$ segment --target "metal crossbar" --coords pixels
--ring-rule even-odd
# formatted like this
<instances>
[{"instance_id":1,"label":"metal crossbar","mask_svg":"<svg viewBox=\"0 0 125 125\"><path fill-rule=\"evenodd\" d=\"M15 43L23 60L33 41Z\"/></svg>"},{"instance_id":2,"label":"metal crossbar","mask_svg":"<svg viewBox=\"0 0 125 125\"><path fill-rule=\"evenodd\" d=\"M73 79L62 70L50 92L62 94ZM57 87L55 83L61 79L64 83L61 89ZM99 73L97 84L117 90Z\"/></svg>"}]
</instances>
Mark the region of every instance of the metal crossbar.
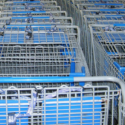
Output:
<instances>
[{"instance_id":1,"label":"metal crossbar","mask_svg":"<svg viewBox=\"0 0 125 125\"><path fill-rule=\"evenodd\" d=\"M66 11L46 11L48 12L42 11L38 11L40 12L34 11L25 11L23 12L19 11L17 12L2 12L0 13L0 17L33 17L31 16L36 17L42 16L41 17L45 16L43 17L48 16L53 17L58 16L62 16L66 17L67 15Z\"/></svg>"},{"instance_id":2,"label":"metal crossbar","mask_svg":"<svg viewBox=\"0 0 125 125\"><path fill-rule=\"evenodd\" d=\"M60 17L62 16L58 17L52 17L48 16L46 17L28 17L30 18L26 17L8 17L0 18L0 24L3 25L16 25L14 26L18 25L16 26L21 25L38 25L39 23L39 26L45 24L47 24L51 26L52 25L73 25L73 19L70 17L62 17L64 16Z\"/></svg>"},{"instance_id":3,"label":"metal crossbar","mask_svg":"<svg viewBox=\"0 0 125 125\"><path fill-rule=\"evenodd\" d=\"M105 4L103 3L99 3L97 4L77 4L76 7L81 10L90 10L103 9L109 9L107 8L112 9L120 9L120 8L124 9L124 4L118 3L109 3Z\"/></svg>"},{"instance_id":4,"label":"metal crossbar","mask_svg":"<svg viewBox=\"0 0 125 125\"><path fill-rule=\"evenodd\" d=\"M1 7L1 11L4 12L10 12L13 11L11 12L17 11L15 12L20 11L61 11L61 10L60 6L48 6L50 5L42 7L41 5L37 6L28 6L28 8L27 8L24 6L14 6L10 7L12 6L8 7Z\"/></svg>"}]
</instances>

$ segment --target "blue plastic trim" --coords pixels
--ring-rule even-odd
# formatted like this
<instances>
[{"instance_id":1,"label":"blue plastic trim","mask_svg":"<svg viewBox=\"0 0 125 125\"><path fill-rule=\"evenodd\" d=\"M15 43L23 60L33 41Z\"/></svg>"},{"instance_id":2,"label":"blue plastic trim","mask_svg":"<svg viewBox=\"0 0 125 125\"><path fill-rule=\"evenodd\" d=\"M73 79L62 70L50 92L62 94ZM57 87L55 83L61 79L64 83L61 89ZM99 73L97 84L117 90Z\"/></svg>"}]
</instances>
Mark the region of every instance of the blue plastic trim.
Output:
<instances>
[{"instance_id":1,"label":"blue plastic trim","mask_svg":"<svg viewBox=\"0 0 125 125\"><path fill-rule=\"evenodd\" d=\"M121 67L117 62L114 62L114 64L117 68L122 74L123 76L125 72L125 67Z\"/></svg>"},{"instance_id":2,"label":"blue plastic trim","mask_svg":"<svg viewBox=\"0 0 125 125\"><path fill-rule=\"evenodd\" d=\"M82 69L82 74L83 72L85 76L85 67L82 67L81 71Z\"/></svg>"},{"instance_id":3,"label":"blue plastic trim","mask_svg":"<svg viewBox=\"0 0 125 125\"><path fill-rule=\"evenodd\" d=\"M123 24L114 24L114 26L119 27L125 27L125 23Z\"/></svg>"},{"instance_id":4,"label":"blue plastic trim","mask_svg":"<svg viewBox=\"0 0 125 125\"><path fill-rule=\"evenodd\" d=\"M119 69L120 69L120 65L116 62L114 62L114 65Z\"/></svg>"},{"instance_id":5,"label":"blue plastic trim","mask_svg":"<svg viewBox=\"0 0 125 125\"><path fill-rule=\"evenodd\" d=\"M32 17L30 18L37 19L50 19L50 17ZM28 17L13 17L10 19L26 19L30 17Z\"/></svg>"},{"instance_id":6,"label":"blue plastic trim","mask_svg":"<svg viewBox=\"0 0 125 125\"><path fill-rule=\"evenodd\" d=\"M107 52L108 55L113 55L117 54L117 52Z\"/></svg>"},{"instance_id":7,"label":"blue plastic trim","mask_svg":"<svg viewBox=\"0 0 125 125\"><path fill-rule=\"evenodd\" d=\"M23 14L32 13L46 13L46 11L18 11L16 12L11 12L14 14L18 14L19 13Z\"/></svg>"},{"instance_id":8,"label":"blue plastic trim","mask_svg":"<svg viewBox=\"0 0 125 125\"><path fill-rule=\"evenodd\" d=\"M13 2L14 4L23 3L21 4L28 3L40 3L40 1L26 1L22 2Z\"/></svg>"},{"instance_id":9,"label":"blue plastic trim","mask_svg":"<svg viewBox=\"0 0 125 125\"><path fill-rule=\"evenodd\" d=\"M100 115L101 111L101 102L94 102L94 106L92 101L95 100L101 100L101 97L97 96L93 98L94 97L84 97L80 95L80 97L72 98L71 99L67 98L52 99L48 99L44 101L43 100L42 110L44 114L46 113L47 115L42 117L43 122L47 125L60 124L68 125L70 122L70 124L74 124L78 125L80 123L81 115L81 111L86 115L82 115L82 121L84 124L85 125L91 125L94 121L94 125L100 125L101 119ZM57 101L59 102L58 107L58 113L61 113L58 116L58 123L56 123L57 116L56 113L57 105ZM69 113L69 109L71 109L70 112L71 112L70 116L67 113ZM95 113L93 115L92 112L94 109ZM93 122L92 120L94 116L94 120ZM89 102L84 102L87 100ZM63 107L62 105L61 101L62 103L63 101ZM81 107L81 102L82 102L82 106ZM69 117L70 117L70 121L69 122ZM70 101L71 101L71 103L69 103ZM72 103L72 102L76 102L74 103ZM82 101L83 100L83 103ZM74 105L75 104L77 105ZM49 115L50 114L52 115Z\"/></svg>"},{"instance_id":10,"label":"blue plastic trim","mask_svg":"<svg viewBox=\"0 0 125 125\"><path fill-rule=\"evenodd\" d=\"M98 5L96 6L101 5L121 5L122 6L124 4L112 3L100 3L98 4L99 3L93 5Z\"/></svg>"},{"instance_id":11,"label":"blue plastic trim","mask_svg":"<svg viewBox=\"0 0 125 125\"><path fill-rule=\"evenodd\" d=\"M71 73L75 73L75 63L74 61L73 63L74 59L71 59L72 63L71 61L70 72Z\"/></svg>"},{"instance_id":12,"label":"blue plastic trim","mask_svg":"<svg viewBox=\"0 0 125 125\"><path fill-rule=\"evenodd\" d=\"M63 82L61 83L68 82L74 82L74 77L0 77L0 83L60 83Z\"/></svg>"},{"instance_id":13,"label":"blue plastic trim","mask_svg":"<svg viewBox=\"0 0 125 125\"><path fill-rule=\"evenodd\" d=\"M81 69L82 73L70 73L70 76L75 77L85 77L86 76L85 71L85 67L82 67ZM83 82L79 82L80 87L81 86L84 86L86 84ZM74 83L71 83L71 86L74 86Z\"/></svg>"}]
</instances>

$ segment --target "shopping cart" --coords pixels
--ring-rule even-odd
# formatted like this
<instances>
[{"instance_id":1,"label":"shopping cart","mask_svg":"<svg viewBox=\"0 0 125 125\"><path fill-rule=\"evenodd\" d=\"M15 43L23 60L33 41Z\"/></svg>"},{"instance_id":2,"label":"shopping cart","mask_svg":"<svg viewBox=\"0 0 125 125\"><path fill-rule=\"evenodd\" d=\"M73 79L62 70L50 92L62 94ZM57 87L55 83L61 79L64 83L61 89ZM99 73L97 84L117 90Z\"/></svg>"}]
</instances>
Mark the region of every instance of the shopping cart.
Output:
<instances>
[{"instance_id":1,"label":"shopping cart","mask_svg":"<svg viewBox=\"0 0 125 125\"><path fill-rule=\"evenodd\" d=\"M89 68L90 74L93 76L114 76L121 79L121 80L125 80L122 78L124 77L118 69L114 64L114 60L111 59L102 49L98 43L94 43L94 49L93 51L93 46L92 42L89 43L83 42L84 36L83 38L84 31L83 26L84 22L83 17L85 15L95 15L93 16L101 15L99 16L108 15L116 15L116 14L121 16L124 12L124 9L122 9L116 10L118 9L110 9L92 10L81 10L77 9L75 5L70 2L71 1L59 0L61 1L57 1L61 7L63 9L61 10L66 10L69 16L73 17L74 23L76 25L80 27L80 35L81 47L82 47L84 52L86 52L85 55L86 60ZM121 12L121 14L120 14L119 15L119 11L120 10Z\"/></svg>"},{"instance_id":2,"label":"shopping cart","mask_svg":"<svg viewBox=\"0 0 125 125\"><path fill-rule=\"evenodd\" d=\"M19 78L21 77L16 78L12 77L13 78L6 78L4 77L0 79L0 87L3 83L3 89L1 86L0 93L0 103L1 101L0 108L0 120L0 124L4 125L17 124L26 125L30 124L32 125L36 124L51 125L60 124L67 125L65 124L72 125L81 125L85 124L98 125L102 124L105 125L109 124L112 125L118 124L120 125L124 125L124 110L125 106L124 102L125 98L124 96L125 94L124 87L125 89L125 84L118 79L114 77L57 77L51 77ZM32 88L20 88L13 86L9 86L9 88L4 88L7 82L8 84L12 83L16 85L19 84L25 85L29 83L38 83L38 84L42 83L44 84L49 83L53 83L53 85L57 83L71 83L73 82L92 82L93 84L98 83L98 86L90 85L86 85L82 87L77 86L69 87L65 85L58 87L47 87L43 88L42 86L36 86ZM111 88L107 85L112 85L110 84L115 85L117 84L121 87L118 89ZM92 91L84 91L88 89ZM118 104L114 103L116 100Z\"/></svg>"},{"instance_id":3,"label":"shopping cart","mask_svg":"<svg viewBox=\"0 0 125 125\"><path fill-rule=\"evenodd\" d=\"M46 16L48 17L34 17L30 18L26 17L15 17L9 18L11 17L0 18L0 24L3 25L17 25L17 24L21 25L25 24L23 25L32 25L36 24L36 25L40 24L38 25L42 24L46 24L50 25L48 24L53 25L73 25L73 19L70 17L60 17L62 16L58 17L52 17Z\"/></svg>"},{"instance_id":4,"label":"shopping cart","mask_svg":"<svg viewBox=\"0 0 125 125\"><path fill-rule=\"evenodd\" d=\"M84 22L83 17L85 15L110 15L108 14L113 15L118 14L122 15L122 14L124 15L125 10L123 9L104 9L90 10L88 9L84 10L80 10L74 5L76 4L71 4L71 2L67 0L68 1L62 0L57 0L58 4L61 6L62 10L66 10L68 15L69 16L73 18L74 22L74 24L80 27L81 35L80 33L81 38L80 38L82 42L83 38L84 40L83 33L84 35L83 30L84 32L83 26ZM83 41L82 43L81 41L82 46L83 49L84 46ZM115 3L118 1L114 1Z\"/></svg>"},{"instance_id":5,"label":"shopping cart","mask_svg":"<svg viewBox=\"0 0 125 125\"><path fill-rule=\"evenodd\" d=\"M114 9L118 8L116 9L123 8L124 8L124 4L118 3L97 3L95 4L77 4L76 7L81 10L86 10L87 9L91 10L95 9L93 10L98 9L103 9L101 8L105 9L107 8L111 9L116 8Z\"/></svg>"},{"instance_id":6,"label":"shopping cart","mask_svg":"<svg viewBox=\"0 0 125 125\"><path fill-rule=\"evenodd\" d=\"M0 3L2 5L7 7L8 6L19 6L24 5L25 7L25 4L36 6L36 5L40 6L38 5L44 6L48 5L53 6L57 6L57 2L55 1L26 1L28 2L24 1L19 1L21 2L10 2Z\"/></svg>"},{"instance_id":7,"label":"shopping cart","mask_svg":"<svg viewBox=\"0 0 125 125\"><path fill-rule=\"evenodd\" d=\"M22 17L20 18L25 17L42 17L49 16L53 18L53 17L58 16L59 17L60 16L67 17L67 12L65 11L46 11L48 12L44 11L37 11L39 12L35 11L27 11L21 12L23 11L19 11L17 12L1 12L0 15L2 18L5 17Z\"/></svg>"},{"instance_id":8,"label":"shopping cart","mask_svg":"<svg viewBox=\"0 0 125 125\"><path fill-rule=\"evenodd\" d=\"M85 15L83 21L84 36L84 43L90 43L91 39L91 36L89 26L91 24L100 24L104 25L107 24L105 25L120 24L124 24L124 16L122 15L99 15L95 16L97 15L92 16L94 15L88 16L90 15ZM83 52L86 53L86 50ZM84 49L86 49L85 47Z\"/></svg>"},{"instance_id":9,"label":"shopping cart","mask_svg":"<svg viewBox=\"0 0 125 125\"><path fill-rule=\"evenodd\" d=\"M124 56L125 58L124 53L125 55L124 46L124 28L125 30L124 24L105 25L99 25L95 24L94 26L94 24L90 26L90 30L92 42L93 49L95 50L94 47L96 42L99 43L99 44L103 51L109 55L111 60L112 58L114 62L115 60L114 64L118 69L121 73L123 75L121 75L123 80L125 79L124 76L124 71L125 73L124 66Z\"/></svg>"},{"instance_id":10,"label":"shopping cart","mask_svg":"<svg viewBox=\"0 0 125 125\"><path fill-rule=\"evenodd\" d=\"M2 46L0 47L1 53L1 65L0 76L53 76L60 76L81 75L85 74L88 75L87 65L82 52L80 45L80 35L78 27L72 26L58 26L54 27L48 26L31 26L33 27L28 26L28 27L24 26L18 27L20 26L14 26L8 25L5 29L1 28L0 45ZM85 72L82 73L82 67L85 67Z\"/></svg>"},{"instance_id":11,"label":"shopping cart","mask_svg":"<svg viewBox=\"0 0 125 125\"><path fill-rule=\"evenodd\" d=\"M37 5L33 6L35 5L31 6L33 5L29 6L28 5L24 6L13 6L7 7L9 6L5 7L2 7L0 8L2 12L9 12L13 11L11 12L16 11L61 11L61 10L60 6L48 6L50 5L46 6L43 6L43 8L40 4L39 6Z\"/></svg>"}]
</instances>

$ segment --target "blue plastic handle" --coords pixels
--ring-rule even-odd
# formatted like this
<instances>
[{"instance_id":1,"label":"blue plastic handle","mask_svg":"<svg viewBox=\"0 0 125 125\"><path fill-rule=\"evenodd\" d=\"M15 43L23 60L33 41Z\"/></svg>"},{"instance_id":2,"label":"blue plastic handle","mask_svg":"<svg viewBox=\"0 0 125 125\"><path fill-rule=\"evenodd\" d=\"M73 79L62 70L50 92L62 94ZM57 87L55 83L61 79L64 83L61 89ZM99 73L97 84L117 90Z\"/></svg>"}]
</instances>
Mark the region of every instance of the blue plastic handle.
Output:
<instances>
[{"instance_id":1,"label":"blue plastic handle","mask_svg":"<svg viewBox=\"0 0 125 125\"><path fill-rule=\"evenodd\" d=\"M123 24L114 24L115 27L125 27L125 23Z\"/></svg>"},{"instance_id":2,"label":"blue plastic handle","mask_svg":"<svg viewBox=\"0 0 125 125\"><path fill-rule=\"evenodd\" d=\"M50 17L32 17L30 18L37 19L50 19ZM13 17L10 19L26 19L30 17L28 17Z\"/></svg>"},{"instance_id":3,"label":"blue plastic handle","mask_svg":"<svg viewBox=\"0 0 125 125\"><path fill-rule=\"evenodd\" d=\"M17 14L20 13L18 14L22 13L21 14L34 13L46 13L46 11L19 11L17 12L12 12L13 14Z\"/></svg>"},{"instance_id":4,"label":"blue plastic handle","mask_svg":"<svg viewBox=\"0 0 125 125\"><path fill-rule=\"evenodd\" d=\"M0 77L0 83L59 83L70 82L74 82L74 77Z\"/></svg>"},{"instance_id":5,"label":"blue plastic handle","mask_svg":"<svg viewBox=\"0 0 125 125\"><path fill-rule=\"evenodd\" d=\"M98 3L100 4L96 3L98 4L93 4L97 6L100 5L120 5L118 6L122 5L121 6L124 4L112 3Z\"/></svg>"},{"instance_id":6,"label":"blue plastic handle","mask_svg":"<svg viewBox=\"0 0 125 125\"><path fill-rule=\"evenodd\" d=\"M28 3L40 3L40 1L26 1L22 2L13 2L14 4L23 3L21 4Z\"/></svg>"}]
</instances>

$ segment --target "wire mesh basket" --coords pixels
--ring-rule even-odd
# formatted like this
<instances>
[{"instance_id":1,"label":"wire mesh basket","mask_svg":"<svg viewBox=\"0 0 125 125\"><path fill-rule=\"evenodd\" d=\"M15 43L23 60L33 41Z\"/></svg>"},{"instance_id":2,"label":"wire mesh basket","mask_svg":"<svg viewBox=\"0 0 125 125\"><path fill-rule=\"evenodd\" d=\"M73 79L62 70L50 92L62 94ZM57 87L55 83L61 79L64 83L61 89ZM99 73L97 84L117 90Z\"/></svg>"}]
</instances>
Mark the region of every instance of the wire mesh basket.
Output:
<instances>
[{"instance_id":1,"label":"wire mesh basket","mask_svg":"<svg viewBox=\"0 0 125 125\"><path fill-rule=\"evenodd\" d=\"M114 60L112 61L115 61L114 64L120 72L119 75L120 73L120 79L121 77L124 81L124 53L125 53L124 48L124 24L105 25L98 25L94 24L90 26L91 35L91 39L93 39L92 42L93 47L94 47L96 42L99 43L99 44L104 52L111 57L109 58ZM109 65L111 64L106 64Z\"/></svg>"},{"instance_id":2,"label":"wire mesh basket","mask_svg":"<svg viewBox=\"0 0 125 125\"><path fill-rule=\"evenodd\" d=\"M82 78L77 77L63 78L64 79L56 78L49 78L47 79L42 77L33 79L31 78L5 78L3 77L0 81L2 83L28 83L30 82L35 83L35 82L39 83L54 82L52 83L79 82L87 82L89 81L98 83L98 86L91 85L86 85L82 87L77 86L73 87L68 87L64 85L60 87L48 87L44 88L41 86L36 86L33 88L19 88L12 86L8 88L0 88L0 98L1 106L2 110L0 110L0 124L4 125L12 123L23 124L32 124L30 125L39 124L47 124L51 125L58 124L80 125L87 124L97 125L101 124L105 125L110 124L112 125L117 124L124 125L124 90L125 84L119 80L113 77L85 77L87 78L81 77ZM114 82L117 83L121 86L121 89L112 89L106 84L114 84ZM87 89L91 89L91 91L84 91ZM118 110L118 115L116 111L116 110ZM122 100L123 97L123 102Z\"/></svg>"},{"instance_id":3,"label":"wire mesh basket","mask_svg":"<svg viewBox=\"0 0 125 125\"><path fill-rule=\"evenodd\" d=\"M55 76L62 75L70 75L70 73L82 72L80 71L83 66L87 68L87 66L83 55L82 52L79 41L79 31L78 27L72 26L67 26L47 27L43 26L39 27L35 26L30 27L30 26L25 27L21 26L22 27L13 26L9 26L4 29L2 27L1 32L0 41L1 48L0 46L1 54L1 76L30 76L57 75ZM54 30L55 27L55 32Z\"/></svg>"},{"instance_id":4,"label":"wire mesh basket","mask_svg":"<svg viewBox=\"0 0 125 125\"><path fill-rule=\"evenodd\" d=\"M62 9L62 10L66 10L69 16L73 17L74 21L74 24L80 27L80 36L81 46L85 55L86 60L89 68L90 74L94 76L114 76L119 78L122 80L124 80L123 76L116 66L114 64L114 60L113 60L109 57L108 57L107 53L105 53L97 42L95 43L94 44L94 51L93 48L93 44L91 41L91 40L89 42L85 42L82 40L86 39L85 32L86 32L85 27L86 26L83 17L84 16L90 15L90 17L93 16L99 16L103 18L106 14L107 18L107 20L106 19L105 23L110 21L108 21L108 17L109 18L111 17L109 16L114 17L111 19L109 19L109 20L113 20L113 19L115 17L112 16L120 16L120 18L115 18L114 21L116 21L119 23L120 23L121 20L121 23L124 22L124 16L122 16L124 13L124 9L108 9L90 10L80 10L73 4L69 1L60 0L60 1L57 0ZM87 21L92 23L94 22L99 22L97 19L97 21L95 21L94 18L92 22L88 20ZM94 38L91 38L91 33L90 35L88 34L90 37L87 38L92 39ZM119 19L119 21L116 20L118 20ZM102 22L103 24L103 21Z\"/></svg>"},{"instance_id":5,"label":"wire mesh basket","mask_svg":"<svg viewBox=\"0 0 125 125\"><path fill-rule=\"evenodd\" d=\"M91 36L89 26L91 24L98 24L107 25L120 24L124 24L124 16L122 15L96 15L98 16L94 15L90 16L86 15L84 16L83 25L84 30L85 28L84 33L84 40L86 43L91 41Z\"/></svg>"}]
</instances>

